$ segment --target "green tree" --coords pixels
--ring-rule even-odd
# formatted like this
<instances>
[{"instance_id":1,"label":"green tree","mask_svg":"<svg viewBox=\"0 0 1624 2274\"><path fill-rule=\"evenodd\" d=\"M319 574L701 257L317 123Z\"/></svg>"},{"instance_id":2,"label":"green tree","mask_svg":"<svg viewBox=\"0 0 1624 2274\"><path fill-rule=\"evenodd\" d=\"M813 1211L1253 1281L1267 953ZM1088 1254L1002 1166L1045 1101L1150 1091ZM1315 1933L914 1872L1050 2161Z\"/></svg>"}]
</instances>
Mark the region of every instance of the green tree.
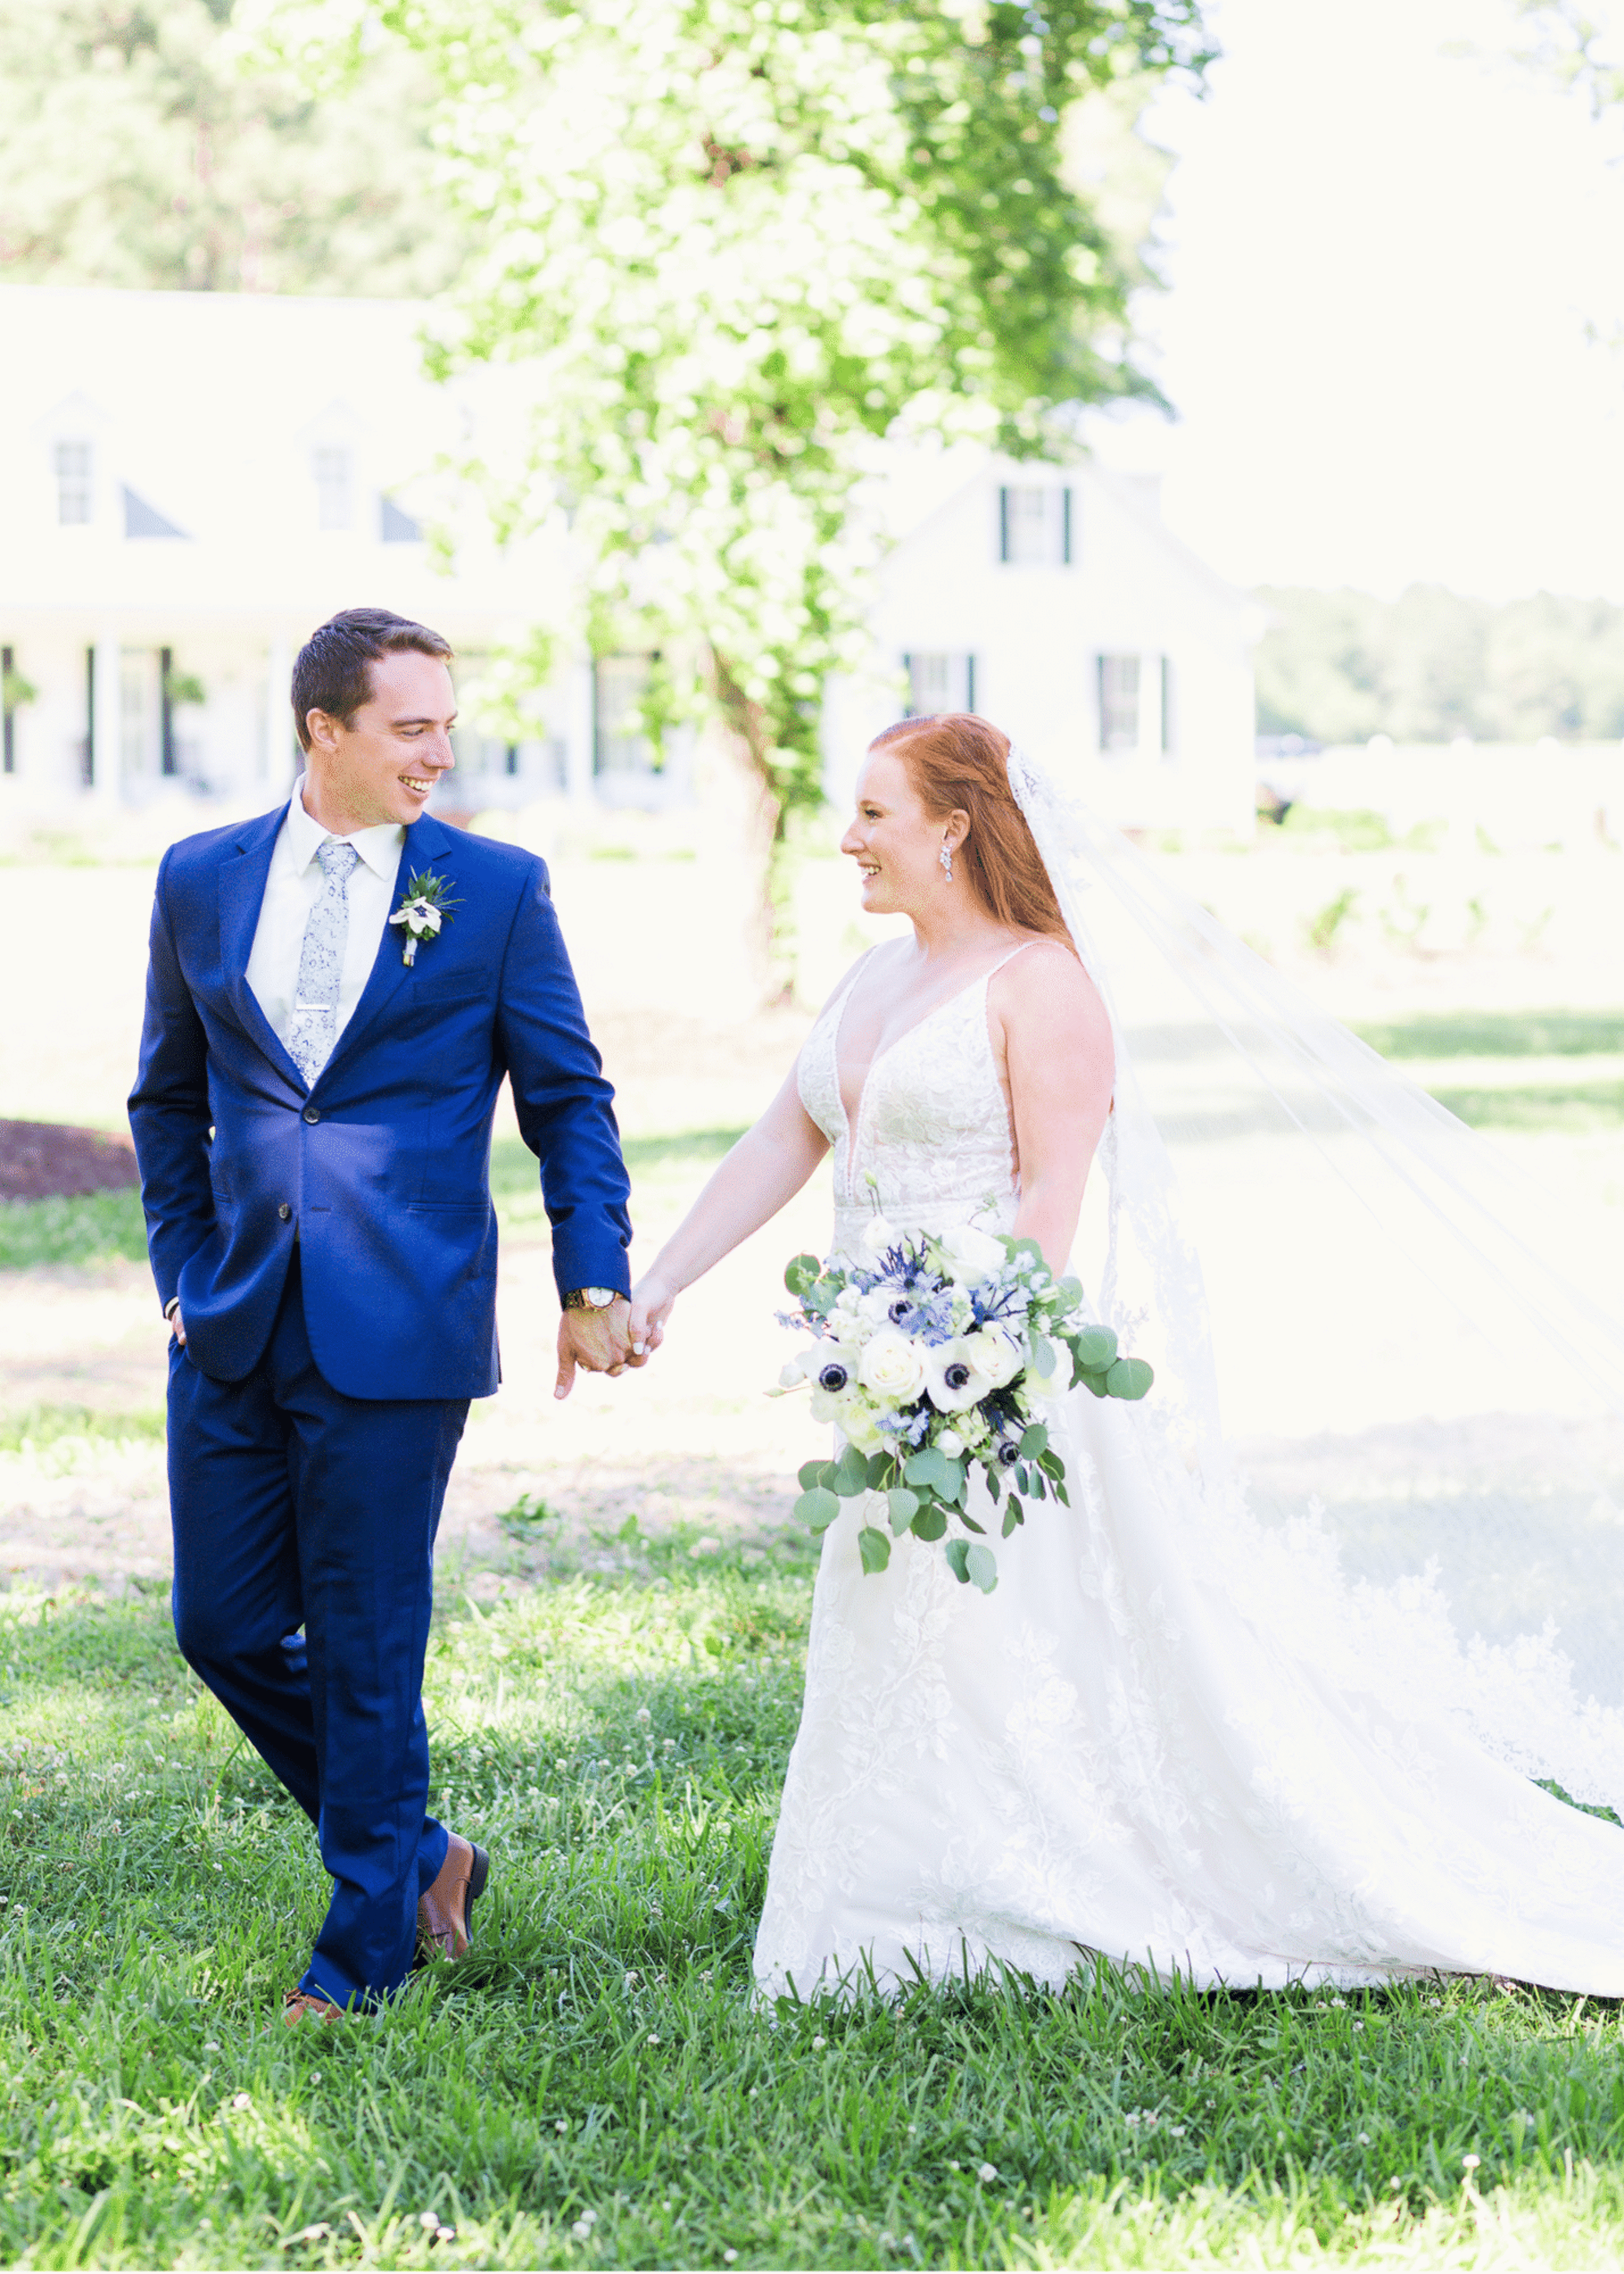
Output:
<instances>
[{"instance_id":1,"label":"green tree","mask_svg":"<svg viewBox=\"0 0 1624 2274\"><path fill-rule=\"evenodd\" d=\"M774 877L796 818L820 801L820 713L828 675L861 656L873 541L853 500L880 439L903 427L980 434L1023 455L1066 448L1079 403L1155 392L1130 360L1126 304L1144 270L1108 230L1066 160L1068 118L1081 102L1203 61L1196 0L1058 0L1052 7L909 0L275 0L262 13L278 53L334 83L345 61L364 71L381 28L423 57L443 91L435 141L480 248L436 327L435 366L506 365L517 410L506 455L487 451L464 469L502 538L566 515L585 570L577 624L593 648L659 651L665 717L719 710L754 764Z\"/></svg>"},{"instance_id":2,"label":"green tree","mask_svg":"<svg viewBox=\"0 0 1624 2274\"><path fill-rule=\"evenodd\" d=\"M351 89L321 103L286 71L245 68L230 30L231 0L0 0L0 102L8 124L0 144L0 274L10 281L126 287L414 295L440 290L465 256L465 239L444 200L434 191L427 129L434 91L422 65L402 47L374 57Z\"/></svg>"},{"instance_id":3,"label":"green tree","mask_svg":"<svg viewBox=\"0 0 1624 2274\"><path fill-rule=\"evenodd\" d=\"M1484 741L1610 740L1624 735L1624 611L1608 602L1540 594L1498 606L1433 587L1413 586L1393 603L1355 592L1273 589L1259 593L1273 619L1256 657L1259 728L1266 734L1298 733L1327 742L1352 742L1381 731L1400 742L1445 742L1462 735Z\"/></svg>"}]
</instances>

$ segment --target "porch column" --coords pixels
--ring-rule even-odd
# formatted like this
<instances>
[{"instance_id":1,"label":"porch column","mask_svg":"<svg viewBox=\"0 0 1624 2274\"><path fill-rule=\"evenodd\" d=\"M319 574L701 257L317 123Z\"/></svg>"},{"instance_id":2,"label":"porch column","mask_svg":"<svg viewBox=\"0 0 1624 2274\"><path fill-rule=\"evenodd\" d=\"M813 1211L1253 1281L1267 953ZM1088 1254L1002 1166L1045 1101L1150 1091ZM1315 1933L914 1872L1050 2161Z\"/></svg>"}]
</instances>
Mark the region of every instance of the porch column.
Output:
<instances>
[{"instance_id":1,"label":"porch column","mask_svg":"<svg viewBox=\"0 0 1624 2274\"><path fill-rule=\"evenodd\" d=\"M593 666L588 659L572 667L568 677L565 716L567 795L577 805L592 802L595 776L595 684Z\"/></svg>"},{"instance_id":2,"label":"porch column","mask_svg":"<svg viewBox=\"0 0 1624 2274\"><path fill-rule=\"evenodd\" d=\"M90 790L98 800L117 798L122 779L122 676L120 644L116 632L102 627L94 643L89 727L91 749Z\"/></svg>"}]
</instances>

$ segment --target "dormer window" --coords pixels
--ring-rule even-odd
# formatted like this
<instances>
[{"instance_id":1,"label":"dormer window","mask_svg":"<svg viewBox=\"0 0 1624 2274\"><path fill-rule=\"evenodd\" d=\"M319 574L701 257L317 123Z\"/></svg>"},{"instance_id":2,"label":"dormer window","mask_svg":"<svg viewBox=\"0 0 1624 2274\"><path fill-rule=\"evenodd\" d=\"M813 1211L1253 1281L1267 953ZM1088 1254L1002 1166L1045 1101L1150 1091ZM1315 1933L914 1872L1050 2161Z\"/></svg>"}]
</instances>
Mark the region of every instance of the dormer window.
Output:
<instances>
[{"instance_id":1,"label":"dormer window","mask_svg":"<svg viewBox=\"0 0 1624 2274\"><path fill-rule=\"evenodd\" d=\"M63 440L55 445L54 460L57 494L57 517L59 525L86 525L92 521L92 450L88 441Z\"/></svg>"},{"instance_id":2,"label":"dormer window","mask_svg":"<svg viewBox=\"0 0 1624 2274\"><path fill-rule=\"evenodd\" d=\"M326 445L315 448L312 454L312 470L317 493L318 526L324 531L348 529L353 524L351 453L347 447Z\"/></svg>"},{"instance_id":3,"label":"dormer window","mask_svg":"<svg viewBox=\"0 0 1624 2274\"><path fill-rule=\"evenodd\" d=\"M1032 566L1069 565L1073 557L1072 491L1069 488L1045 484L1005 486L999 490L999 558L1004 564Z\"/></svg>"}]
</instances>

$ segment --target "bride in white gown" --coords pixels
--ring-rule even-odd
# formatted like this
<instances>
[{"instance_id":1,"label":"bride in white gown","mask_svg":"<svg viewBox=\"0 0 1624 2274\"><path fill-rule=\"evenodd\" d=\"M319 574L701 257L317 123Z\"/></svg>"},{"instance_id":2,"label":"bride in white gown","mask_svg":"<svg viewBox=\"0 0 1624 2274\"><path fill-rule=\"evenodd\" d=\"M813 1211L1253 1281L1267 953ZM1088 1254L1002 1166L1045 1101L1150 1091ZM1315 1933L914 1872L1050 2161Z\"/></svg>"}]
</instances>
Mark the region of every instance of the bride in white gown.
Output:
<instances>
[{"instance_id":1,"label":"bride in white gown","mask_svg":"<svg viewBox=\"0 0 1624 2274\"><path fill-rule=\"evenodd\" d=\"M1159 1384L1142 1405L1070 1393L1048 1417L1069 1480L1070 1509L1044 1503L1000 1550L993 1594L958 1584L938 1547L904 1534L883 1574L865 1574L856 1543L863 1504L848 1501L824 1539L814 1598L803 1719L788 1771L755 1961L763 1991L949 1978L1001 1962L1053 1984L1095 1956L1205 1984L1360 1984L1429 1971L1492 1972L1596 1994L1624 1995L1624 1841L1616 1827L1548 1796L1523 1771L1551 1766L1513 1739L1488 1743L1444 1684L1410 1682L1415 1627L1382 1630L1371 1588L1345 1588L1318 1532L1269 1533L1230 1486L1201 1413L1199 1352L1181 1369L1159 1357ZM634 1293L633 1337L656 1347L678 1292L774 1215L832 1152L835 1248L850 1254L875 1207L899 1230L937 1231L971 1218L1033 1237L1055 1265L1070 1256L1095 1149L1146 1223L1160 1217L1157 1178L1129 1148L1157 1151L1076 915L1043 859L1011 785L1008 742L981 719L907 720L871 747L843 848L861 866L865 908L908 915L915 934L869 952L835 989L775 1103L731 1153ZM1200 1279L1166 1229L1159 1293L1200 1306ZM1091 1294L1112 1324L1155 1325L1120 1299L1116 1246ZM1492 1688L1494 1649L1437 1653Z\"/></svg>"}]
</instances>

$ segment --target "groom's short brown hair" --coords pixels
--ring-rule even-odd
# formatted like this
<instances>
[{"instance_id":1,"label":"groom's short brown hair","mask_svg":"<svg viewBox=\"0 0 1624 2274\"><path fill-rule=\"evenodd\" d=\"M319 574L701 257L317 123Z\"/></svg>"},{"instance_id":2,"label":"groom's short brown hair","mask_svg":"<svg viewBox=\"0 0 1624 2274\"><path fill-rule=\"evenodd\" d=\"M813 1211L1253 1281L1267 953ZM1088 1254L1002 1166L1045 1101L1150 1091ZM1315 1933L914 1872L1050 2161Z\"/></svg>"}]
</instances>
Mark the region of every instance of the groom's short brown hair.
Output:
<instances>
[{"instance_id":1,"label":"groom's short brown hair","mask_svg":"<svg viewBox=\"0 0 1624 2274\"><path fill-rule=\"evenodd\" d=\"M293 667L291 693L295 727L302 749L311 748L306 719L310 710L321 710L348 727L371 695L369 664L389 652L416 651L449 662L455 651L441 634L385 609L362 607L342 611L315 630L299 651Z\"/></svg>"}]
</instances>

